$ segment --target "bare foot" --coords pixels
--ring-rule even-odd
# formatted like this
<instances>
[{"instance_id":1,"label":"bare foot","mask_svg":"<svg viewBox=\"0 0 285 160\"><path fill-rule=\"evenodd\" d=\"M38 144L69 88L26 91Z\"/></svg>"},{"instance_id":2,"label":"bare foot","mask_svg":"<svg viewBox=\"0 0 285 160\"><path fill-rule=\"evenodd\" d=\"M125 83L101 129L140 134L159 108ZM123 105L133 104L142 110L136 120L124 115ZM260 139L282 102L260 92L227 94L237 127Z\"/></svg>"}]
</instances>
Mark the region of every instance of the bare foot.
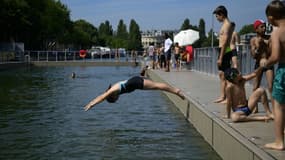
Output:
<instances>
[{"instance_id":1,"label":"bare foot","mask_svg":"<svg viewBox=\"0 0 285 160\"><path fill-rule=\"evenodd\" d=\"M274 115L271 113L269 113L266 115L272 119L274 119Z\"/></svg>"},{"instance_id":2,"label":"bare foot","mask_svg":"<svg viewBox=\"0 0 285 160\"><path fill-rule=\"evenodd\" d=\"M218 102L222 104L227 104L227 99L222 100L224 101Z\"/></svg>"},{"instance_id":3,"label":"bare foot","mask_svg":"<svg viewBox=\"0 0 285 160\"><path fill-rule=\"evenodd\" d=\"M268 149L280 150L284 150L285 149L284 144L278 144L275 142L266 144L265 145L264 147Z\"/></svg>"},{"instance_id":4,"label":"bare foot","mask_svg":"<svg viewBox=\"0 0 285 160\"><path fill-rule=\"evenodd\" d=\"M212 102L217 103L219 103L223 101L224 100L226 99L224 97L220 97Z\"/></svg>"},{"instance_id":5,"label":"bare foot","mask_svg":"<svg viewBox=\"0 0 285 160\"><path fill-rule=\"evenodd\" d=\"M252 113L254 114L260 112L258 110L258 106L255 106L253 109Z\"/></svg>"},{"instance_id":6,"label":"bare foot","mask_svg":"<svg viewBox=\"0 0 285 160\"><path fill-rule=\"evenodd\" d=\"M273 116L272 118L273 114L272 116L265 116L264 120L265 120L266 123L270 121L268 120L273 120Z\"/></svg>"},{"instance_id":7,"label":"bare foot","mask_svg":"<svg viewBox=\"0 0 285 160\"><path fill-rule=\"evenodd\" d=\"M185 97L181 90L179 88L178 91L176 93L180 98L184 100L185 98Z\"/></svg>"}]
</instances>

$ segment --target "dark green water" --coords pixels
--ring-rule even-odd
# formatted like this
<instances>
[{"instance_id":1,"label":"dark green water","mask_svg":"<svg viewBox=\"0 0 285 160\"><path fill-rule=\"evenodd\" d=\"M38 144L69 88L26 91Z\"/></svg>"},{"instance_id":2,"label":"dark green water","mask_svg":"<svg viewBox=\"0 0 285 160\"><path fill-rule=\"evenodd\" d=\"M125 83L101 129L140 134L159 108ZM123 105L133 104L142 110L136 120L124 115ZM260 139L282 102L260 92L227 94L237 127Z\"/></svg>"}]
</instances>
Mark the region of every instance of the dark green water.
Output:
<instances>
[{"instance_id":1,"label":"dark green water","mask_svg":"<svg viewBox=\"0 0 285 160\"><path fill-rule=\"evenodd\" d=\"M166 160L179 159L203 159L207 160L212 159L216 160L220 158L189 123L188 123L181 114L165 96L158 91L136 91L129 94L122 95L117 103L111 104L103 102L86 113L83 109L84 105L90 100L104 91L109 84L117 81L126 79L139 73L139 68L123 67L46 67L38 68L34 67L0 72L0 159L111 159L147 159L154 160L161 159ZM73 71L77 74L77 78L73 79L69 77Z\"/></svg>"}]
</instances>

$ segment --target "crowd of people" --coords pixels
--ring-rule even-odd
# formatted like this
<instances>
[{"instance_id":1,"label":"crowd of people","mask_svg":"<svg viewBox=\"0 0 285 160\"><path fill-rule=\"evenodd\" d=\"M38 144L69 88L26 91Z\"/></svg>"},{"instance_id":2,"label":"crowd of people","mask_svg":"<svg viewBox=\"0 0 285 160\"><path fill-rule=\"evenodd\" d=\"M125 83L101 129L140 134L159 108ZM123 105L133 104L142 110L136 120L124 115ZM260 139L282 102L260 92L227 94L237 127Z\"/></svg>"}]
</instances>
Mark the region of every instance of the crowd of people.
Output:
<instances>
[{"instance_id":1,"label":"crowd of people","mask_svg":"<svg viewBox=\"0 0 285 160\"><path fill-rule=\"evenodd\" d=\"M265 147L270 149L281 150L285 150L284 137L285 113L285 1L273 0L268 5L265 12L269 23L274 27L271 35L265 34L265 22L262 20L254 20L253 27L257 35L250 40L250 52L255 61L254 72L242 76L238 68L236 47L234 45L237 41L237 37L234 28L235 24L228 19L228 10L223 6L218 6L213 13L218 21L222 23L222 24L219 34L219 54L217 64L219 70L220 86L220 96L213 102L226 104L226 114L223 118L230 118L233 122L256 121L274 119L275 135L275 142L266 144ZM245 82L252 79L254 80L253 86L253 90L247 100L245 88ZM264 108L266 115L251 115L258 112L258 102L260 99ZM267 88L260 87L260 83L264 72L265 74L267 82ZM279 63L275 75L274 70L274 64ZM272 112L269 106L269 100L271 101L272 107ZM268 89L269 99L267 95L266 89Z\"/></svg>"},{"instance_id":2,"label":"crowd of people","mask_svg":"<svg viewBox=\"0 0 285 160\"><path fill-rule=\"evenodd\" d=\"M275 142L264 145L268 149L285 150L284 137L285 113L285 1L273 0L267 6L265 12L269 23L274 27L271 35L265 34L265 24L263 20L255 20L253 24L256 36L251 39L250 44L251 47L250 52L255 61L254 71L246 75L242 75L239 70L236 46L239 42L238 34L235 31L235 23L231 21L228 16L228 12L225 6L218 6L213 12L217 20L222 23L219 33L219 43L217 64L220 83L220 96L213 103L221 103L226 105L226 114L224 118L232 119L233 122L256 121L263 121L274 120L275 134ZM144 56L150 60L149 68L156 69L163 69L169 73L171 66L172 49L174 54L174 64L179 71L181 61L190 62L193 55L193 48L182 47L177 43L174 44L166 32L164 43L157 47L151 44L145 52ZM179 88L174 88L166 84L154 82L144 77L144 69L141 77L133 77L128 80L119 82L109 87L104 93L97 97L85 106L85 110L88 110L105 99L109 102L113 103L117 100L120 94L132 92L137 89L157 89L166 91L175 94L184 100L184 96ZM245 82L254 79L252 92L248 98L246 97ZM258 103L260 99L265 111L266 115L252 114L258 112ZM264 72L265 73L267 82L267 88L260 87L260 83ZM279 63L275 73L274 64ZM272 105L271 110L269 104L270 100ZM266 89L270 93L268 98Z\"/></svg>"},{"instance_id":3,"label":"crowd of people","mask_svg":"<svg viewBox=\"0 0 285 160\"><path fill-rule=\"evenodd\" d=\"M180 46L178 42L173 42L170 37L168 33L165 33L164 38L165 38L164 43L161 44L156 46L152 43L148 46L144 52L143 56L144 58L144 66L147 66L152 69L162 69L166 71L166 72L170 72L171 67L172 68L176 68L177 71L180 70L182 62L189 63L193 60L193 56L194 52L193 48L191 45L185 46Z\"/></svg>"}]
</instances>

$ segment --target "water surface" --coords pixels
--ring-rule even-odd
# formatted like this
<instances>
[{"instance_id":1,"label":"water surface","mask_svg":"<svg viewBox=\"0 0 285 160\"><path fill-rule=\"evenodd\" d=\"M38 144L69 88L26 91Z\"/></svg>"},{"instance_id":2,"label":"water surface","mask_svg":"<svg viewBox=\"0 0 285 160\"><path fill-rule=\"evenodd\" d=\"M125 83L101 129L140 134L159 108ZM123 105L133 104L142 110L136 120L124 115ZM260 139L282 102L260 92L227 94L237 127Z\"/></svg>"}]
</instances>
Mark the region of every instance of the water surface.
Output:
<instances>
[{"instance_id":1,"label":"water surface","mask_svg":"<svg viewBox=\"0 0 285 160\"><path fill-rule=\"evenodd\" d=\"M160 91L136 91L129 94L122 95L117 103L111 104L104 102L98 105L86 113L83 108L90 100L104 91L109 84L139 74L139 68L125 67L33 67L0 72L0 159L125 159L161 159L165 160L176 159L220 159L220 158L174 106ZM72 72L75 72L77 77L74 79L70 78Z\"/></svg>"}]
</instances>

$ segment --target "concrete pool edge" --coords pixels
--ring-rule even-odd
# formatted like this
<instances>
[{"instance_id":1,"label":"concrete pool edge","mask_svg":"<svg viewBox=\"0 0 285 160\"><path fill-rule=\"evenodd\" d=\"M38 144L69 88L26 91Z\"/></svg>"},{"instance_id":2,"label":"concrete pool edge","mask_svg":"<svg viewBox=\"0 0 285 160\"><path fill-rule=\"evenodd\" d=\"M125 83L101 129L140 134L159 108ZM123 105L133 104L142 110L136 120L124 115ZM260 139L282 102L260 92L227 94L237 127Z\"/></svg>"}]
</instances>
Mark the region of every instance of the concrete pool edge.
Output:
<instances>
[{"instance_id":1,"label":"concrete pool edge","mask_svg":"<svg viewBox=\"0 0 285 160\"><path fill-rule=\"evenodd\" d=\"M182 113L185 117L196 129L212 147L221 157L222 159L241 160L239 159L248 160L259 160L264 159L268 160L275 159L273 156L266 152L261 148L257 146L253 143L250 140L228 124L212 113L208 111L204 105L199 103L199 101L189 95L185 95L187 100L182 100L175 95L164 92L168 97ZM155 81L169 83L169 82L150 70L147 73L149 77Z\"/></svg>"}]
</instances>

